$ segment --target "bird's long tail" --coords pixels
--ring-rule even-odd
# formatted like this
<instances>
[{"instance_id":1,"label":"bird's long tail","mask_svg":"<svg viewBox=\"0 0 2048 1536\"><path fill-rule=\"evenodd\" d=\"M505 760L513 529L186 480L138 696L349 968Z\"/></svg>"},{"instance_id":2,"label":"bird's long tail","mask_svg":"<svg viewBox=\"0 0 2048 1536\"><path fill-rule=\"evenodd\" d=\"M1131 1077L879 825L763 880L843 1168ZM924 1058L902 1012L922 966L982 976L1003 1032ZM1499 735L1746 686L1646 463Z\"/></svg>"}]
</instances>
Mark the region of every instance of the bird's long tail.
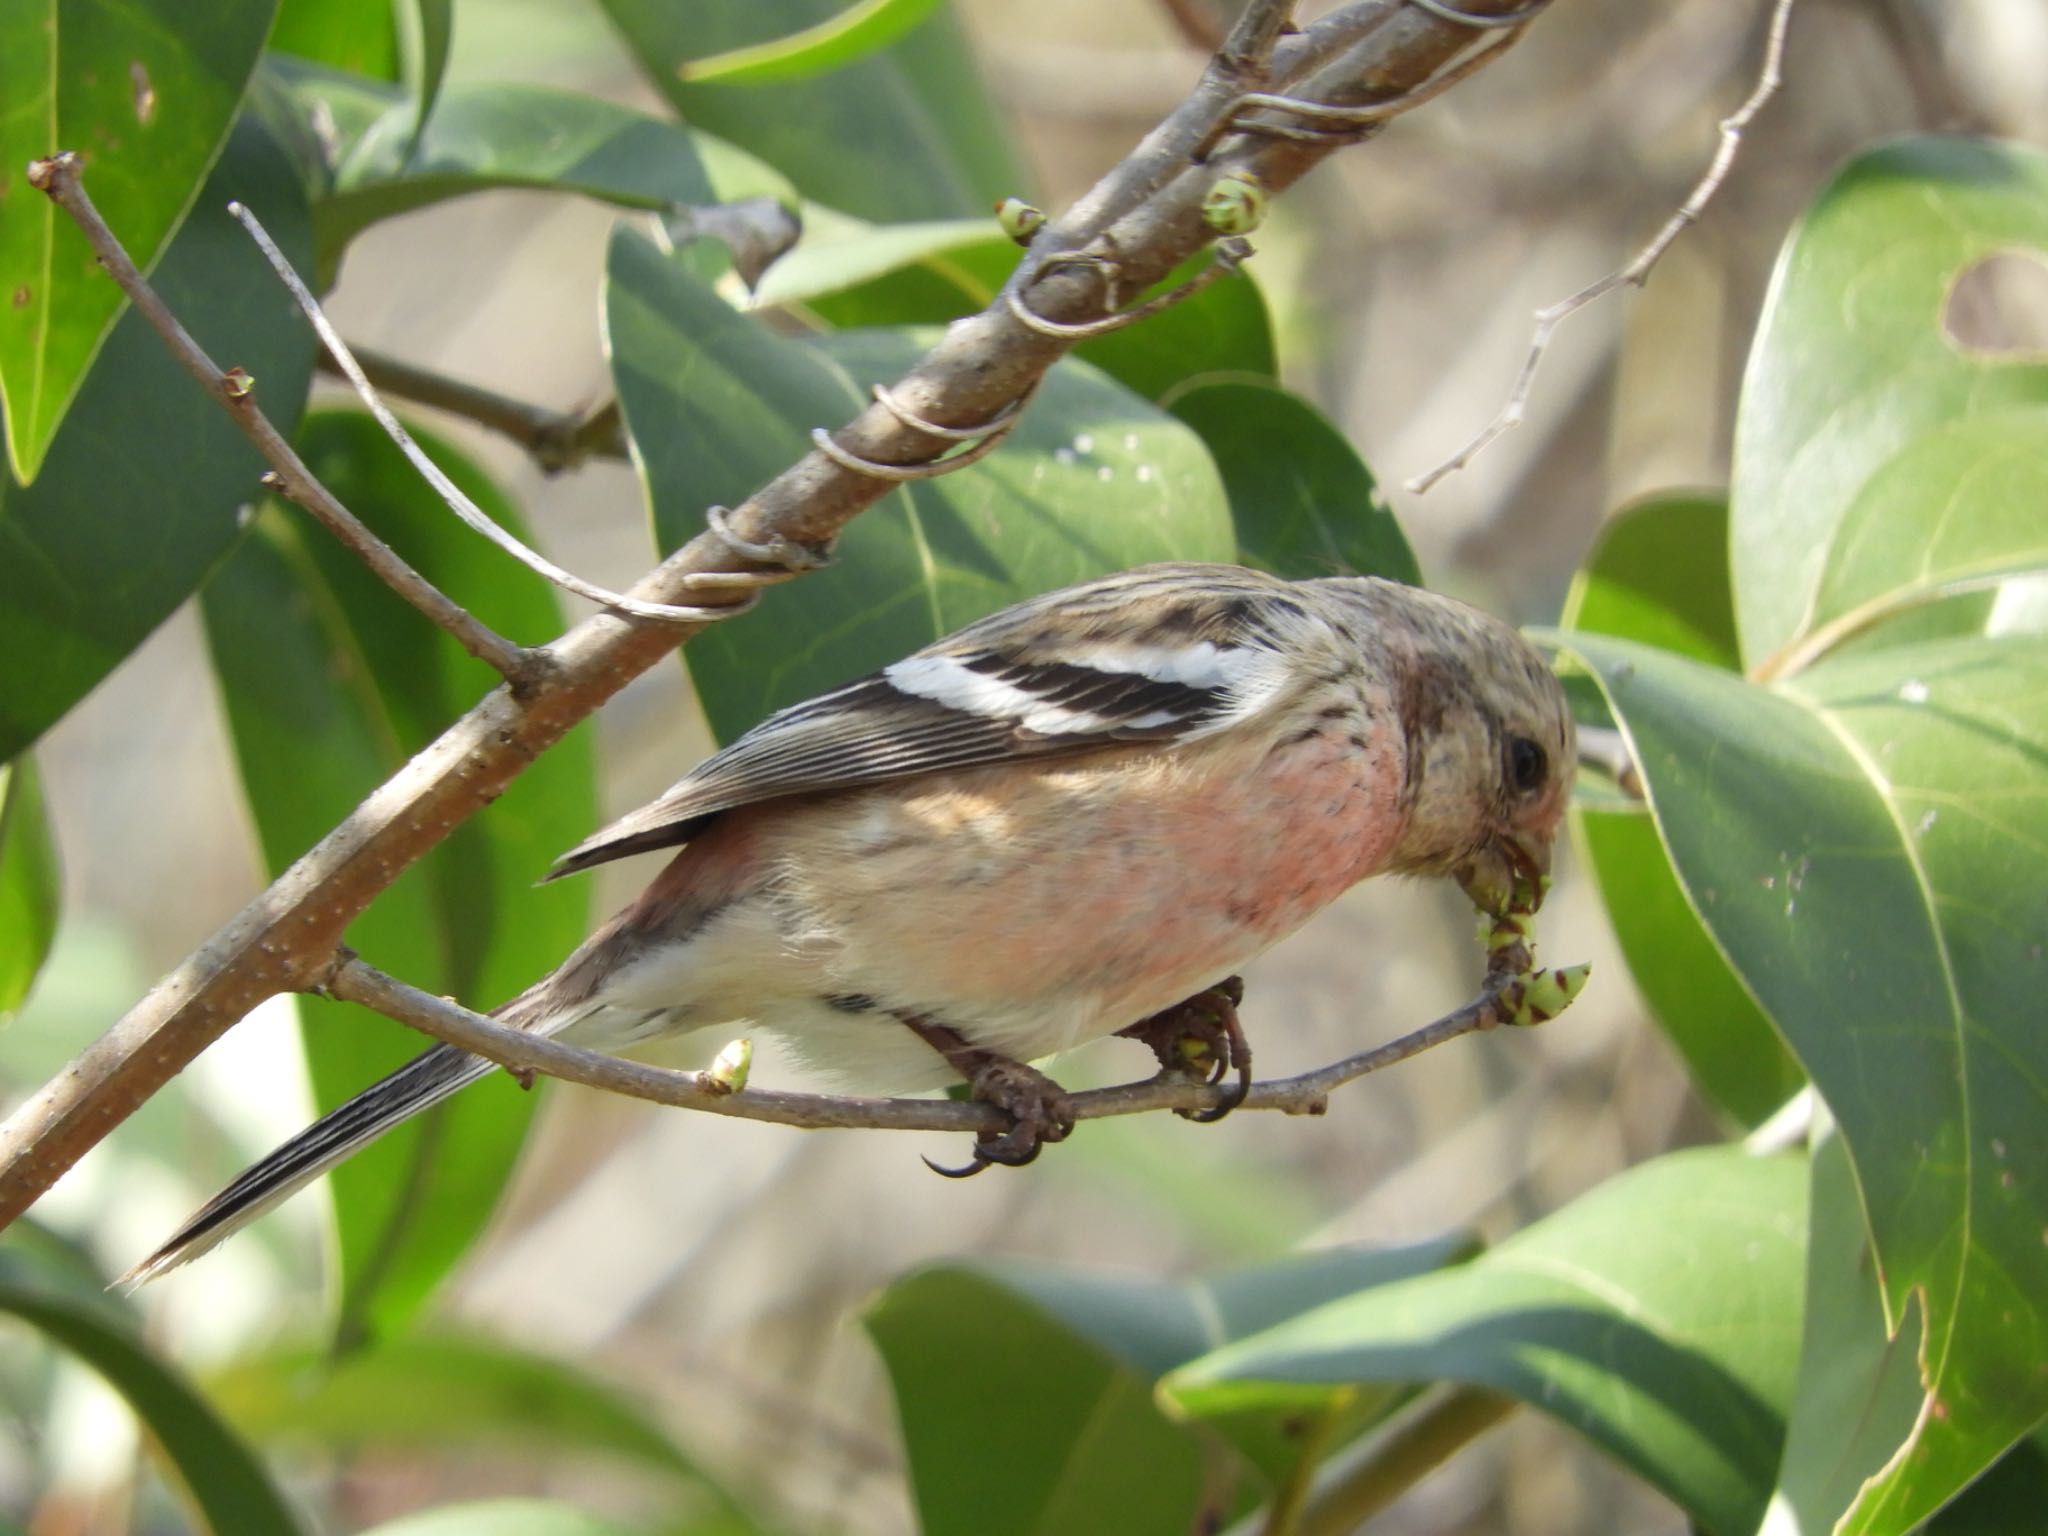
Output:
<instances>
[{"instance_id":1,"label":"bird's long tail","mask_svg":"<svg viewBox=\"0 0 2048 1536\"><path fill-rule=\"evenodd\" d=\"M494 1063L444 1044L435 1047L352 1098L242 1172L196 1212L156 1250L115 1283L126 1290L153 1280L206 1252L375 1139L493 1070Z\"/></svg>"}]
</instances>

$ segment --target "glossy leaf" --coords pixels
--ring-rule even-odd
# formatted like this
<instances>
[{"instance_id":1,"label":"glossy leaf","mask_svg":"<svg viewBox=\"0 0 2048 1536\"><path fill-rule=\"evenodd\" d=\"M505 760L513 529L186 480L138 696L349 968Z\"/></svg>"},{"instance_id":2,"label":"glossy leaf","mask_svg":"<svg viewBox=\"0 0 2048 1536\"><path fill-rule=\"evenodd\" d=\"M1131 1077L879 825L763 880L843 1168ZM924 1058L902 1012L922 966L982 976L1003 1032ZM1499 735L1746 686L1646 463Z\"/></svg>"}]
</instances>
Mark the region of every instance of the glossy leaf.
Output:
<instances>
[{"instance_id":1,"label":"glossy leaf","mask_svg":"<svg viewBox=\"0 0 2048 1536\"><path fill-rule=\"evenodd\" d=\"M666 0L600 0L656 89L664 92L687 122L758 155L786 174L804 196L865 219L896 221L983 215L999 197L1022 190L1021 175L955 16L943 9L887 49L822 77L777 85L771 110L763 110L763 96L743 85L685 83L678 72L687 60L781 38L840 12L845 0L756 0L745 6L677 6Z\"/></svg>"},{"instance_id":2,"label":"glossy leaf","mask_svg":"<svg viewBox=\"0 0 2048 1536\"><path fill-rule=\"evenodd\" d=\"M35 483L24 490L0 479L0 657L35 657L34 665L0 666L0 761L14 757L72 706L186 598L239 535L238 508L253 500L263 461L213 399L196 386L137 315L124 314L88 377ZM200 202L154 274L154 285L195 336L223 364L239 364L255 377L265 411L283 431L294 427L303 404L316 344L263 259L223 206L234 197L259 210L280 247L297 263L310 255L308 222L299 180L281 149L262 128L248 121L238 127Z\"/></svg>"},{"instance_id":3,"label":"glossy leaf","mask_svg":"<svg viewBox=\"0 0 2048 1536\"><path fill-rule=\"evenodd\" d=\"M950 219L876 225L825 213L824 218L808 218L803 240L770 270L755 291L754 304L758 309L804 304L827 295L841 293L912 266L924 266L942 277L951 276L961 293L960 307L952 313L930 312L872 320L862 317L853 324L937 323L986 304L994 292L950 260L963 251L1000 257L1005 274L1023 254L985 218Z\"/></svg>"},{"instance_id":4,"label":"glossy leaf","mask_svg":"<svg viewBox=\"0 0 2048 1536\"><path fill-rule=\"evenodd\" d=\"M1085 366L1061 364L1000 451L960 474L904 487L858 518L840 542L835 566L790 593L771 593L756 612L715 626L691 642L687 659L715 731L726 740L770 711L858 675L1023 596L1153 559L1229 559L1231 539L1221 487L1199 442L1185 428ZM894 377L916 359L929 339L896 332L847 333L807 343L780 338L729 307L641 237L623 229L614 236L608 270L606 319L613 371L663 549L695 536L710 503L734 504L807 452L811 427L837 425L861 409L869 382Z\"/></svg>"},{"instance_id":5,"label":"glossy leaf","mask_svg":"<svg viewBox=\"0 0 2048 1536\"><path fill-rule=\"evenodd\" d=\"M394 82L399 79L401 63L396 11L391 3L365 5L364 0L280 0L268 49L376 80Z\"/></svg>"},{"instance_id":6,"label":"glossy leaf","mask_svg":"<svg viewBox=\"0 0 2048 1536\"><path fill-rule=\"evenodd\" d=\"M1804 1162L1717 1148L1677 1153L1624 1173L1466 1264L1332 1302L1211 1353L1166 1377L1161 1390L1184 1411L1200 1418L1266 1404L1304 1409L1380 1384L1454 1379L1516 1396L1587 1435L1672 1497L1706 1530L1730 1536L1754 1530L1769 1495L1793 1383L1806 1212Z\"/></svg>"},{"instance_id":7,"label":"glossy leaf","mask_svg":"<svg viewBox=\"0 0 2048 1536\"><path fill-rule=\"evenodd\" d=\"M38 475L58 428L124 304L73 221L25 182L28 162L67 149L85 156L87 187L103 218L144 271L162 254L217 158L271 22L276 0L9 0L0 18L0 202L0 384L11 467L24 484Z\"/></svg>"},{"instance_id":8,"label":"glossy leaf","mask_svg":"<svg viewBox=\"0 0 2048 1536\"><path fill-rule=\"evenodd\" d=\"M1151 1384L1164 1373L1225 1343L1330 1300L1427 1272L1460 1256L1461 1245L1448 1241L1395 1250L1340 1249L1178 1286L1118 1275L1013 1263L952 1264L913 1275L892 1285L865 1318L893 1381L924 1536L1106 1530L1179 1532L1195 1528L1205 1495L1203 1464L1217 1448L1162 1414ZM1326 1426L1289 1412L1247 1418L1231 1425L1234 1437L1270 1478L1283 1477L1324 1442Z\"/></svg>"},{"instance_id":9,"label":"glossy leaf","mask_svg":"<svg viewBox=\"0 0 2048 1536\"><path fill-rule=\"evenodd\" d=\"M631 1529L561 1502L539 1499L508 1498L445 1506L386 1522L364 1532L362 1536L635 1536Z\"/></svg>"},{"instance_id":10,"label":"glossy leaf","mask_svg":"<svg viewBox=\"0 0 2048 1536\"><path fill-rule=\"evenodd\" d=\"M423 141L442 91L452 45L453 19L453 0L412 0L417 29L417 61L414 69L415 123L412 142L415 153Z\"/></svg>"},{"instance_id":11,"label":"glossy leaf","mask_svg":"<svg viewBox=\"0 0 2048 1536\"><path fill-rule=\"evenodd\" d=\"M761 85L808 78L846 66L892 44L930 17L941 0L855 0L825 20L781 38L686 62L679 71L685 82Z\"/></svg>"},{"instance_id":12,"label":"glossy leaf","mask_svg":"<svg viewBox=\"0 0 2048 1536\"><path fill-rule=\"evenodd\" d=\"M1421 581L1416 559L1370 471L1344 436L1314 405L1259 377L1200 380L1170 396L1170 411L1200 434L1223 477L1230 500L1240 561L1292 579L1343 574L1378 575L1413 585Z\"/></svg>"},{"instance_id":13,"label":"glossy leaf","mask_svg":"<svg viewBox=\"0 0 2048 1536\"><path fill-rule=\"evenodd\" d=\"M1660 651L1581 633L1570 647L1593 666L1642 767L1662 837L1691 899L1738 973L1800 1057L1839 1123L1862 1189L1890 1321L1898 1327L1915 1292L1927 1318L1923 1382L1930 1399L1917 1440L1847 1526L1850 1531L1905 1531L1940 1506L2048 1409L2048 1382L2034 1366L2048 1348L2048 1196L2028 1172L2048 1164L2048 1040L2039 1027L2048 881L2038 830L2048 792L2048 660L2035 637L1944 640L1837 657L1771 689Z\"/></svg>"},{"instance_id":14,"label":"glossy leaf","mask_svg":"<svg viewBox=\"0 0 2048 1536\"><path fill-rule=\"evenodd\" d=\"M24 1003L54 940L61 901L61 874L34 758L27 755L0 766L0 1021L9 1018Z\"/></svg>"},{"instance_id":15,"label":"glossy leaf","mask_svg":"<svg viewBox=\"0 0 2048 1536\"><path fill-rule=\"evenodd\" d=\"M205 592L204 613L244 785L269 870L280 872L497 680L401 602L323 532L274 506ZM348 941L375 963L423 987L487 1008L506 1000L569 951L584 933L587 893L574 883L531 889L551 858L596 823L589 739L573 737L544 755L489 811L468 822L375 902L349 930ZM357 1155L330 1176L339 1241L341 1334L345 1343L396 1332L486 1223L535 1102L506 1076L480 1082ZM560 627L551 588L458 524L365 416L330 413L310 419L298 445L311 468L361 519L499 633L536 643ZM419 1040L335 1003L301 999L305 1045L317 1103L325 1110L419 1052ZM474 467L444 444L416 433L448 474L501 523L517 528L517 513Z\"/></svg>"},{"instance_id":16,"label":"glossy leaf","mask_svg":"<svg viewBox=\"0 0 2048 1536\"><path fill-rule=\"evenodd\" d=\"M103 1281L45 1257L16 1236L0 1253L0 1312L17 1317L90 1366L121 1394L211 1530L241 1536L299 1536L302 1528L256 1456L221 1423L205 1400L149 1350L131 1312L100 1289Z\"/></svg>"},{"instance_id":17,"label":"glossy leaf","mask_svg":"<svg viewBox=\"0 0 2048 1536\"><path fill-rule=\"evenodd\" d=\"M1638 812L1581 812L1574 816L1575 831L1636 984L1705 1095L1736 1121L1753 1126L1769 1116L1804 1082L1803 1073L1689 905L1649 816ZM1727 509L1720 497L1671 495L1640 502L1609 519L1567 598L1563 627L1640 641L1726 670L1736 666L1736 639L1727 571Z\"/></svg>"},{"instance_id":18,"label":"glossy leaf","mask_svg":"<svg viewBox=\"0 0 2048 1536\"><path fill-rule=\"evenodd\" d=\"M729 1501L712 1487L648 1412L613 1386L573 1366L480 1337L416 1331L337 1360L325 1351L294 1351L243 1360L208 1382L210 1397L243 1435L258 1442L303 1442L331 1454L379 1447L415 1452L425 1448L472 1447L496 1454L528 1452L552 1457L597 1453L665 1480L691 1484L694 1495L737 1519Z\"/></svg>"},{"instance_id":19,"label":"glossy leaf","mask_svg":"<svg viewBox=\"0 0 2048 1536\"><path fill-rule=\"evenodd\" d=\"M1814 204L1782 254L1742 391L1735 456L1733 561L1743 658L1750 671L1765 667L1844 606L1923 583L1949 558L1983 559L1986 540L1953 516L1926 538L1936 510L1902 501L1876 523L1856 506L1877 473L1924 433L1979 415L2048 402L2048 362L1975 356L1945 335L1942 316L1953 284L1973 263L2018 248L2048 255L2048 157L2035 150L1962 138L1925 138L1889 144L1853 160ZM1864 536L1903 515L1915 537Z\"/></svg>"}]
</instances>

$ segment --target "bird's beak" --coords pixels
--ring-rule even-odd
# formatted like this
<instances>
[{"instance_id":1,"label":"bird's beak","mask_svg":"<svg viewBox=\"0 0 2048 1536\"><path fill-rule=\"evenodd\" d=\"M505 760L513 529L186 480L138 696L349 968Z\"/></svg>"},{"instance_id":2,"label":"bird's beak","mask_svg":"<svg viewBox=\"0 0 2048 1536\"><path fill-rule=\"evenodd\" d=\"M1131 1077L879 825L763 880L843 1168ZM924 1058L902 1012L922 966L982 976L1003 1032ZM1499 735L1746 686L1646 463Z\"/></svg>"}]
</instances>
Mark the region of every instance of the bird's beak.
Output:
<instances>
[{"instance_id":1,"label":"bird's beak","mask_svg":"<svg viewBox=\"0 0 2048 1536\"><path fill-rule=\"evenodd\" d=\"M1509 831L1500 833L1456 871L1457 880L1478 909L1495 917L1533 913L1540 907L1546 888L1551 855L1551 840Z\"/></svg>"}]
</instances>

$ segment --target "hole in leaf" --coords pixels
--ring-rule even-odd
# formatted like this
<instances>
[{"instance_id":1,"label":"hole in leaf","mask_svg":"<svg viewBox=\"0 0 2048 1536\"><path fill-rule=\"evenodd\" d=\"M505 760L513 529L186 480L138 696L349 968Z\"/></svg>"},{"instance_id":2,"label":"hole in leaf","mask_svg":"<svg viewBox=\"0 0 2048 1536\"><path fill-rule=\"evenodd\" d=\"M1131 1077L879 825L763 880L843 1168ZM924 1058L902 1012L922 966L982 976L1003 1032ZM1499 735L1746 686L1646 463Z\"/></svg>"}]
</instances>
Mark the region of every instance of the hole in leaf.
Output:
<instances>
[{"instance_id":1,"label":"hole in leaf","mask_svg":"<svg viewBox=\"0 0 2048 1536\"><path fill-rule=\"evenodd\" d=\"M1963 351L1986 357L2048 357L2048 260L2031 250L1995 253L1967 267L1951 285L1944 309L1943 328L1950 343Z\"/></svg>"}]
</instances>

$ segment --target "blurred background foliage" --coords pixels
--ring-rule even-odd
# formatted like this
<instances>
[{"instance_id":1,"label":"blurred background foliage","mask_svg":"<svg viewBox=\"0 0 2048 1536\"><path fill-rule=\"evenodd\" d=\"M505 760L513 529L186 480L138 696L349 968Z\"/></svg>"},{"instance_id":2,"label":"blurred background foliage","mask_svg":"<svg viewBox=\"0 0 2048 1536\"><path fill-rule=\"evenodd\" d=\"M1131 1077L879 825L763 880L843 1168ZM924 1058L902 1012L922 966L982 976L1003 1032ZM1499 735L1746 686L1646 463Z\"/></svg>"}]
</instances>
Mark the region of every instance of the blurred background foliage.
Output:
<instances>
[{"instance_id":1,"label":"blurred background foliage","mask_svg":"<svg viewBox=\"0 0 2048 1536\"><path fill-rule=\"evenodd\" d=\"M1543 927L1548 956L1597 962L1588 995L1552 1028L1464 1043L1345 1089L1323 1120L1098 1121L1026 1175L945 1185L916 1162L943 1141L711 1121L566 1089L481 1084L199 1264L124 1302L101 1288L249 1158L414 1049L406 1032L325 1004L267 1004L93 1152L0 1248L0 1521L29 1532L742 1533L1178 1532L1264 1517L1303 1531L1907 1531L1937 1512L1942 1531L2023 1531L2048 1501L2043 946L2048 943L2048 675L2040 645L2048 452L2048 13L2034 0L1800 0L1779 95L1712 210L1636 292L1565 327L1520 429L1424 497L1401 491L1491 415L1525 349L1530 312L1620 262L1681 200L1756 67L1767 5L1571 0L1493 69L1277 198L1250 272L1057 368L1013 439L981 468L891 495L848 533L838 562L640 680L379 901L350 939L407 980L489 1006L551 964L645 869L531 890L549 858L763 714L1030 591L1165 556L1422 578L1554 634L1588 721L1627 732L1656 814L1591 783ZM364 348L472 387L463 412L407 400L434 455L474 497L579 573L617 587L792 459L955 316L986 304L1017 256L987 213L1001 195L1063 207L1185 95L1212 3L564 0L147 0L118 12L66 1L5 16L0 165L81 147L96 199L201 341L255 373L265 407L349 505L494 626L537 643L571 605L450 523L332 381L222 204L248 201ZM0 358L12 478L0 483L0 1004L0 1085L23 1095L75 1053L490 682L289 508L251 505L257 461L8 169L0 211ZM1455 892L1359 889L1247 976L1262 1070L1317 1066L1461 1002L1477 967ZM805 235L751 292L691 209L766 197L801 212ZM1140 1053L1109 1042L1061 1065L1074 1083L1130 1076ZM1782 1129L1810 1077L1827 1109Z\"/></svg>"}]
</instances>

